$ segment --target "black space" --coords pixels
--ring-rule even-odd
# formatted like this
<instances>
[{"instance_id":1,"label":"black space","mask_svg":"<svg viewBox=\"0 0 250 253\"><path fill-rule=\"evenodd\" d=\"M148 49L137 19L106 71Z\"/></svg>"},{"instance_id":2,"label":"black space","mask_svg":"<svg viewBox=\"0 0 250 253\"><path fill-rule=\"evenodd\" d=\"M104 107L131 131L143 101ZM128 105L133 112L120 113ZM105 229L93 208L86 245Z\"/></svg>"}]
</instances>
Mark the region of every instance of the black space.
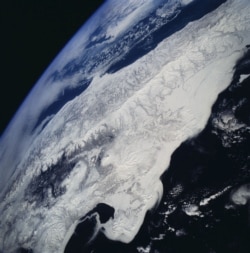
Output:
<instances>
[{"instance_id":1,"label":"black space","mask_svg":"<svg viewBox=\"0 0 250 253\"><path fill-rule=\"evenodd\" d=\"M36 82L54 58L82 25L105 0L90 0L86 1L82 0L45 0L41 1L35 0L9 0L7 1L2 1L0 11L0 23L1 37L0 41L1 55L1 84L0 125L0 136L18 108Z\"/></svg>"}]
</instances>

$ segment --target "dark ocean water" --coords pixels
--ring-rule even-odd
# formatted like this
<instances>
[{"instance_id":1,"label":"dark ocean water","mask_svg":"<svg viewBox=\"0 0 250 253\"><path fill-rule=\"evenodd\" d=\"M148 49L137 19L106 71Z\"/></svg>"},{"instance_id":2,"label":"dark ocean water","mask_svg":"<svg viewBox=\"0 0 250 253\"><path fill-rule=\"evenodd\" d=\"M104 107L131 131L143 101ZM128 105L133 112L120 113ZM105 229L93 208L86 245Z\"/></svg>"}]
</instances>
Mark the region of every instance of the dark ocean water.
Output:
<instances>
[{"instance_id":1,"label":"dark ocean water","mask_svg":"<svg viewBox=\"0 0 250 253\"><path fill-rule=\"evenodd\" d=\"M58 98L44 110L43 110L38 119L33 129L34 131L42 122L42 121L51 116L57 113L66 103L75 98L87 89L87 88L90 84L92 80L82 80L80 84L75 88L67 89L63 90L62 94L60 94ZM49 121L47 121L42 127L42 129L46 126Z\"/></svg>"},{"instance_id":2,"label":"dark ocean water","mask_svg":"<svg viewBox=\"0 0 250 253\"><path fill-rule=\"evenodd\" d=\"M85 245L88 245L90 242L95 233L97 224L97 214L101 224L106 223L109 219L114 217L114 212L115 212L114 208L108 205L103 203L99 203L97 206L86 215L80 219L80 221L68 243L66 247L64 252L66 253L79 252L85 252Z\"/></svg>"},{"instance_id":3,"label":"dark ocean water","mask_svg":"<svg viewBox=\"0 0 250 253\"><path fill-rule=\"evenodd\" d=\"M178 31L182 29L188 24L193 21L197 20L219 7L223 3L227 0L202 0L204 1L197 0L179 10L176 10L176 16L168 22L167 22L162 26L158 29L157 29L141 40L136 41L130 51L118 61L111 65L107 71L107 73L113 73L131 64L140 58L144 55L148 54L151 50L155 49L160 42ZM145 26L149 23L149 19L156 18L156 13L152 13L149 17L145 18L142 22ZM149 36L150 38L150 44L146 41Z\"/></svg>"}]
</instances>

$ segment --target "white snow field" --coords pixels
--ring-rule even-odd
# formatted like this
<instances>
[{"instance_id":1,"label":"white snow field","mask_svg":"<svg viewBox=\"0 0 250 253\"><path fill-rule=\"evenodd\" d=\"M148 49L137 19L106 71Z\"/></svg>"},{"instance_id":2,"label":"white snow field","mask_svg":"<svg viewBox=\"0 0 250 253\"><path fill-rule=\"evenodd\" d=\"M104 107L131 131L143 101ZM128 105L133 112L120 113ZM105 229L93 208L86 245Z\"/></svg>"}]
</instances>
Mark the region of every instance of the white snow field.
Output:
<instances>
[{"instance_id":1,"label":"white snow field","mask_svg":"<svg viewBox=\"0 0 250 253\"><path fill-rule=\"evenodd\" d=\"M50 96L46 93L38 96L42 98L36 102L36 98L49 84L44 83L35 88L14 119L1 140L0 162L1 176L0 188L4 194L0 202L0 252L13 253L18 247L31 248L34 253L56 253L62 252L79 219L101 202L105 203L115 208L114 218L103 224L99 223L97 230L101 227L105 228L104 234L109 238L127 243L133 239L142 225L146 212L155 206L160 201L163 188L159 177L168 167L172 153L183 141L199 133L204 127L211 112L211 108L219 93L229 85L232 78L235 63L244 54L246 45L250 40L250 2L246 0L229 0L217 9L199 20L190 23L184 28L164 40L153 50L133 63L112 74L99 75L96 73L92 82L86 91L67 103L59 112L52 116L44 129L39 128L32 132L32 115L36 115L48 101L54 100L62 87L76 84L81 73L77 73L70 79L59 81L49 88ZM34 178L60 160L63 154L76 163L69 175L63 180L62 185L66 187L66 193L54 199L50 192L47 206L30 201L26 195L28 186ZM124 18L125 23L115 27L111 36L116 36L123 27L129 27L128 20ZM69 58L65 49L52 66L52 70L60 60ZM8 179L16 182L7 187L3 184ZM192 1L178 1L178 3L187 4ZM41 78L40 83L45 82L46 76ZM145 4L145 14L149 7ZM101 158L97 166L97 157ZM80 31L76 38L81 36Z\"/></svg>"}]
</instances>

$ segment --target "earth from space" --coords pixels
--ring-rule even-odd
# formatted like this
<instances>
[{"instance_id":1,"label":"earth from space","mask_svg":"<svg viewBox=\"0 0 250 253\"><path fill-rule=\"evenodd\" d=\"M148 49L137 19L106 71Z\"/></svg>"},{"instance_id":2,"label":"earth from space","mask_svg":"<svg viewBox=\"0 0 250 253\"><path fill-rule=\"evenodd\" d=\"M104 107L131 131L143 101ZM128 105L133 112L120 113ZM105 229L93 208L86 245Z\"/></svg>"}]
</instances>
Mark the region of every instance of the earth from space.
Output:
<instances>
[{"instance_id":1,"label":"earth from space","mask_svg":"<svg viewBox=\"0 0 250 253\"><path fill-rule=\"evenodd\" d=\"M250 253L250 24L250 0L107 0L82 27L50 65L31 91L2 135L0 141L0 253L32 253L103 253Z\"/></svg>"}]
</instances>

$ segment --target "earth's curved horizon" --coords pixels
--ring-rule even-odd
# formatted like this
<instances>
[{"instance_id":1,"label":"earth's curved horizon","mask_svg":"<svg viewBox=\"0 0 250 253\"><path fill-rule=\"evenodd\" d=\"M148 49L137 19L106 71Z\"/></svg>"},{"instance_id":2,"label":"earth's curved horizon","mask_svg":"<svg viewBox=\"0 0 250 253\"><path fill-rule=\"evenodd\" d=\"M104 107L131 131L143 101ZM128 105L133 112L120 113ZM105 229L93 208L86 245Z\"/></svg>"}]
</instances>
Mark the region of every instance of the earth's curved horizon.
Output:
<instances>
[{"instance_id":1,"label":"earth's curved horizon","mask_svg":"<svg viewBox=\"0 0 250 253\"><path fill-rule=\"evenodd\" d=\"M0 139L0 253L32 252L36 253L83 252L156 253L198 252L209 253L248 253L250 249L249 211L250 187L249 149L250 133L250 3L246 0L158 0L122 1L109 0L88 20L51 64L34 87Z\"/></svg>"},{"instance_id":2,"label":"earth's curved horizon","mask_svg":"<svg viewBox=\"0 0 250 253\"><path fill-rule=\"evenodd\" d=\"M1 47L4 48L1 57L4 63L1 67L1 76L5 84L5 90L1 94L1 101L0 112L1 116L0 127L0 136L2 135L8 124L32 88L53 60L78 30L95 12L105 1L103 0L93 0L88 2L76 0L69 1L63 0L25 1L13 0L3 2L1 8L1 20L0 24L1 34Z\"/></svg>"}]
</instances>

